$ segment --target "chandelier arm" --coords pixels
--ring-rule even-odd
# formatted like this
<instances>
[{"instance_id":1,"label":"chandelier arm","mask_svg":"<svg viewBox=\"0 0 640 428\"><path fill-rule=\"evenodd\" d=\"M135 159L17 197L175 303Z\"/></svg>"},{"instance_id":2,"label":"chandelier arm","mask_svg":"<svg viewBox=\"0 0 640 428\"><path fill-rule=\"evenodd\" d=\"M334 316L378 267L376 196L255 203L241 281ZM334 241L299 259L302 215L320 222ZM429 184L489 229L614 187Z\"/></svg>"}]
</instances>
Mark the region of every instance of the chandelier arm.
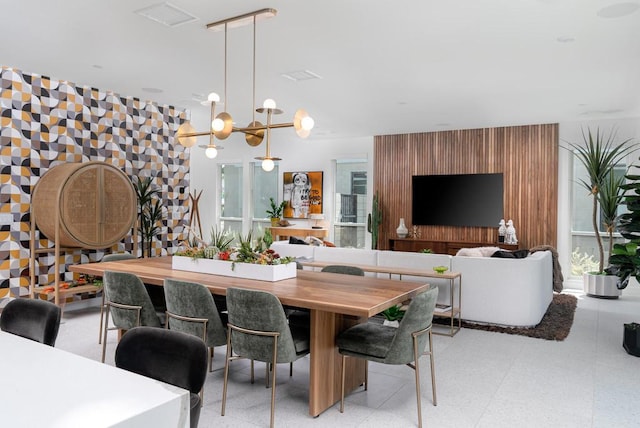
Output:
<instances>
[{"instance_id":1,"label":"chandelier arm","mask_svg":"<svg viewBox=\"0 0 640 428\"><path fill-rule=\"evenodd\" d=\"M230 111L228 103L227 90L227 74L228 70L227 51L227 44L228 46L227 38L227 34L228 24L229 23L225 22L224 27L224 34L225 32L224 41L224 65L225 63L224 72L224 93L225 111Z\"/></svg>"},{"instance_id":2,"label":"chandelier arm","mask_svg":"<svg viewBox=\"0 0 640 428\"><path fill-rule=\"evenodd\" d=\"M254 14L253 19L253 63L252 67L253 67L252 73L253 85L253 93L252 106L251 108L253 116L252 122L255 122L255 110L256 100L255 102L256 94L256 81L255 77L256 71L256 18Z\"/></svg>"}]
</instances>

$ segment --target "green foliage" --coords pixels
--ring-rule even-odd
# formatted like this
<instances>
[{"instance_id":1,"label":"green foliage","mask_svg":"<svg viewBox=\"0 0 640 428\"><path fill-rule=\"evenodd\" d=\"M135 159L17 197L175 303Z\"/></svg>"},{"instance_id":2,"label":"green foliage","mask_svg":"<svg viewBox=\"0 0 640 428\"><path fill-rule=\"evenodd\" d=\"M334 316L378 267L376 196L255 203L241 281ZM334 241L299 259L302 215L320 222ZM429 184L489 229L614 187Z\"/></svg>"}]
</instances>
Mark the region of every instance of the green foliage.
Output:
<instances>
[{"instance_id":1,"label":"green foliage","mask_svg":"<svg viewBox=\"0 0 640 428\"><path fill-rule=\"evenodd\" d=\"M624 213L617 218L617 228L623 237L630 241L624 244L615 244L609 259L610 266L607 270L608 273L617 275L619 280L617 285L619 289L625 289L631 276L640 280L640 254L638 249L640 245L640 175L637 175L628 173L625 177L627 182L619 187L625 192L623 203L627 206L628 212ZM638 169L638 166L632 165L628 170Z\"/></svg>"},{"instance_id":2,"label":"green foliage","mask_svg":"<svg viewBox=\"0 0 640 428\"><path fill-rule=\"evenodd\" d=\"M138 201L138 227L141 237L141 250L144 257L146 248L146 257L151 257L151 245L153 238L160 234L161 230L160 224L163 217L162 202L160 196L160 190L156 188L153 182L153 177L138 178L134 184L134 187Z\"/></svg>"},{"instance_id":3,"label":"green foliage","mask_svg":"<svg viewBox=\"0 0 640 428\"><path fill-rule=\"evenodd\" d=\"M433 252L432 250L428 248L424 248L419 251L421 253L428 254L432 254Z\"/></svg>"},{"instance_id":4,"label":"green foliage","mask_svg":"<svg viewBox=\"0 0 640 428\"><path fill-rule=\"evenodd\" d=\"M283 201L278 205L272 197L270 199L270 209L266 210L266 214L271 218L278 218L278 219L282 217L282 214L286 204L286 201Z\"/></svg>"},{"instance_id":5,"label":"green foliage","mask_svg":"<svg viewBox=\"0 0 640 428\"><path fill-rule=\"evenodd\" d=\"M624 194L623 186L625 179L623 176L616 177L612 172L606 178L601 187L597 197L600 208L601 220L606 229L608 236L608 254L612 255L613 243L613 234L616 228L618 207L623 204Z\"/></svg>"},{"instance_id":6,"label":"green foliage","mask_svg":"<svg viewBox=\"0 0 640 428\"><path fill-rule=\"evenodd\" d=\"M592 213L592 223L599 251L599 267L598 272L602 273L604 269L604 252L597 219L599 196L607 180L612 174L615 165L622 161L627 155L637 150L637 144L627 144L632 140L628 139L621 142L615 142L616 132L612 130L607 137L598 127L594 135L589 127L586 133L582 129L583 144L568 143L569 148L585 168L588 179L579 181L593 198Z\"/></svg>"},{"instance_id":7,"label":"green foliage","mask_svg":"<svg viewBox=\"0 0 640 428\"><path fill-rule=\"evenodd\" d=\"M402 310L400 305L396 305L389 308L382 312L382 315L389 321L401 321L406 311Z\"/></svg>"},{"instance_id":8,"label":"green foliage","mask_svg":"<svg viewBox=\"0 0 640 428\"><path fill-rule=\"evenodd\" d=\"M380 205L379 199L378 192L376 192L373 197L372 204L372 212L368 214L367 225L367 231L372 234L372 244L371 242L372 249L377 249L378 245L379 228L382 223L383 219L382 209Z\"/></svg>"},{"instance_id":9,"label":"green foliage","mask_svg":"<svg viewBox=\"0 0 640 428\"><path fill-rule=\"evenodd\" d=\"M234 237L229 231L223 230L219 230L214 226L211 230L210 237L211 239L209 245L216 248L220 251L227 251L234 239Z\"/></svg>"},{"instance_id":10,"label":"green foliage","mask_svg":"<svg viewBox=\"0 0 640 428\"><path fill-rule=\"evenodd\" d=\"M577 247L572 251L571 264L571 274L574 276L582 277L583 274L592 272L597 271L598 266L598 262L594 259L592 255L585 253L581 253L579 247Z\"/></svg>"}]
</instances>

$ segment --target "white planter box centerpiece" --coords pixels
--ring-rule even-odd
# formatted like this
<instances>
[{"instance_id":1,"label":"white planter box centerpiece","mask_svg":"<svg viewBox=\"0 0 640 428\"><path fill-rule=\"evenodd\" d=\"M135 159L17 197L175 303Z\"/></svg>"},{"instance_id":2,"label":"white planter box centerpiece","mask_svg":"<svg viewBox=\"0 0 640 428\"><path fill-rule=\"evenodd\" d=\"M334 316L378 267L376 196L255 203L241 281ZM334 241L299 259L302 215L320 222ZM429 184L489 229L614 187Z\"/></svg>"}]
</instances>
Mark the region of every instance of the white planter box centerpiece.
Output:
<instances>
[{"instance_id":1,"label":"white planter box centerpiece","mask_svg":"<svg viewBox=\"0 0 640 428\"><path fill-rule=\"evenodd\" d=\"M287 264L271 265L267 265L226 261L202 258L193 258L185 256L172 256L172 269L211 274L233 277L273 282L296 277L297 270L295 261Z\"/></svg>"}]
</instances>

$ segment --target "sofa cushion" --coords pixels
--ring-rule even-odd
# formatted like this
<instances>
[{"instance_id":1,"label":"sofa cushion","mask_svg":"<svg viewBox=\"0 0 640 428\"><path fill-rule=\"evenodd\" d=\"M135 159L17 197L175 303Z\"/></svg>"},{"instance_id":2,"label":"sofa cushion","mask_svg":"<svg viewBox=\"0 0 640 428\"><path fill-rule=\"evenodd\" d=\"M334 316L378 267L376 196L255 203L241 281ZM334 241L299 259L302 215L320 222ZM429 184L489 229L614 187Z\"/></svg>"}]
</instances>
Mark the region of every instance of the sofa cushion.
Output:
<instances>
[{"instance_id":1,"label":"sofa cushion","mask_svg":"<svg viewBox=\"0 0 640 428\"><path fill-rule=\"evenodd\" d=\"M495 252L491 255L491 257L500 258L509 258L520 259L525 258L529 255L529 251L525 249L521 250L517 250L513 251L500 250Z\"/></svg>"},{"instance_id":2,"label":"sofa cushion","mask_svg":"<svg viewBox=\"0 0 640 428\"><path fill-rule=\"evenodd\" d=\"M463 248L459 250L456 254L456 256L477 257L489 257L497 251L501 249L498 247L476 247L474 248Z\"/></svg>"},{"instance_id":3,"label":"sofa cushion","mask_svg":"<svg viewBox=\"0 0 640 428\"><path fill-rule=\"evenodd\" d=\"M292 236L290 237L289 238L289 244L304 245L310 245L302 239Z\"/></svg>"}]
</instances>

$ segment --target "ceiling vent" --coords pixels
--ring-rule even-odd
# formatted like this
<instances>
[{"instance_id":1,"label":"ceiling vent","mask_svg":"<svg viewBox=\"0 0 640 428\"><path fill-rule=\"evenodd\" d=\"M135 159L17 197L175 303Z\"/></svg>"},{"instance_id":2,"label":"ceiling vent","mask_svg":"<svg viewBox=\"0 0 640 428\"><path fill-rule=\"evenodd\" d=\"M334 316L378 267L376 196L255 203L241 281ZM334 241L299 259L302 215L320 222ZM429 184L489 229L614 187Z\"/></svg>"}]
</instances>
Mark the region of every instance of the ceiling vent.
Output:
<instances>
[{"instance_id":1,"label":"ceiling vent","mask_svg":"<svg viewBox=\"0 0 640 428\"><path fill-rule=\"evenodd\" d=\"M163 2L135 11L136 14L169 27L176 27L180 25L196 21L198 20L198 18L183 10L167 2Z\"/></svg>"},{"instance_id":2,"label":"ceiling vent","mask_svg":"<svg viewBox=\"0 0 640 428\"><path fill-rule=\"evenodd\" d=\"M301 70L299 71L295 71L282 74L282 78L283 77L293 81L302 81L316 79L320 79L322 77L308 70Z\"/></svg>"}]
</instances>

